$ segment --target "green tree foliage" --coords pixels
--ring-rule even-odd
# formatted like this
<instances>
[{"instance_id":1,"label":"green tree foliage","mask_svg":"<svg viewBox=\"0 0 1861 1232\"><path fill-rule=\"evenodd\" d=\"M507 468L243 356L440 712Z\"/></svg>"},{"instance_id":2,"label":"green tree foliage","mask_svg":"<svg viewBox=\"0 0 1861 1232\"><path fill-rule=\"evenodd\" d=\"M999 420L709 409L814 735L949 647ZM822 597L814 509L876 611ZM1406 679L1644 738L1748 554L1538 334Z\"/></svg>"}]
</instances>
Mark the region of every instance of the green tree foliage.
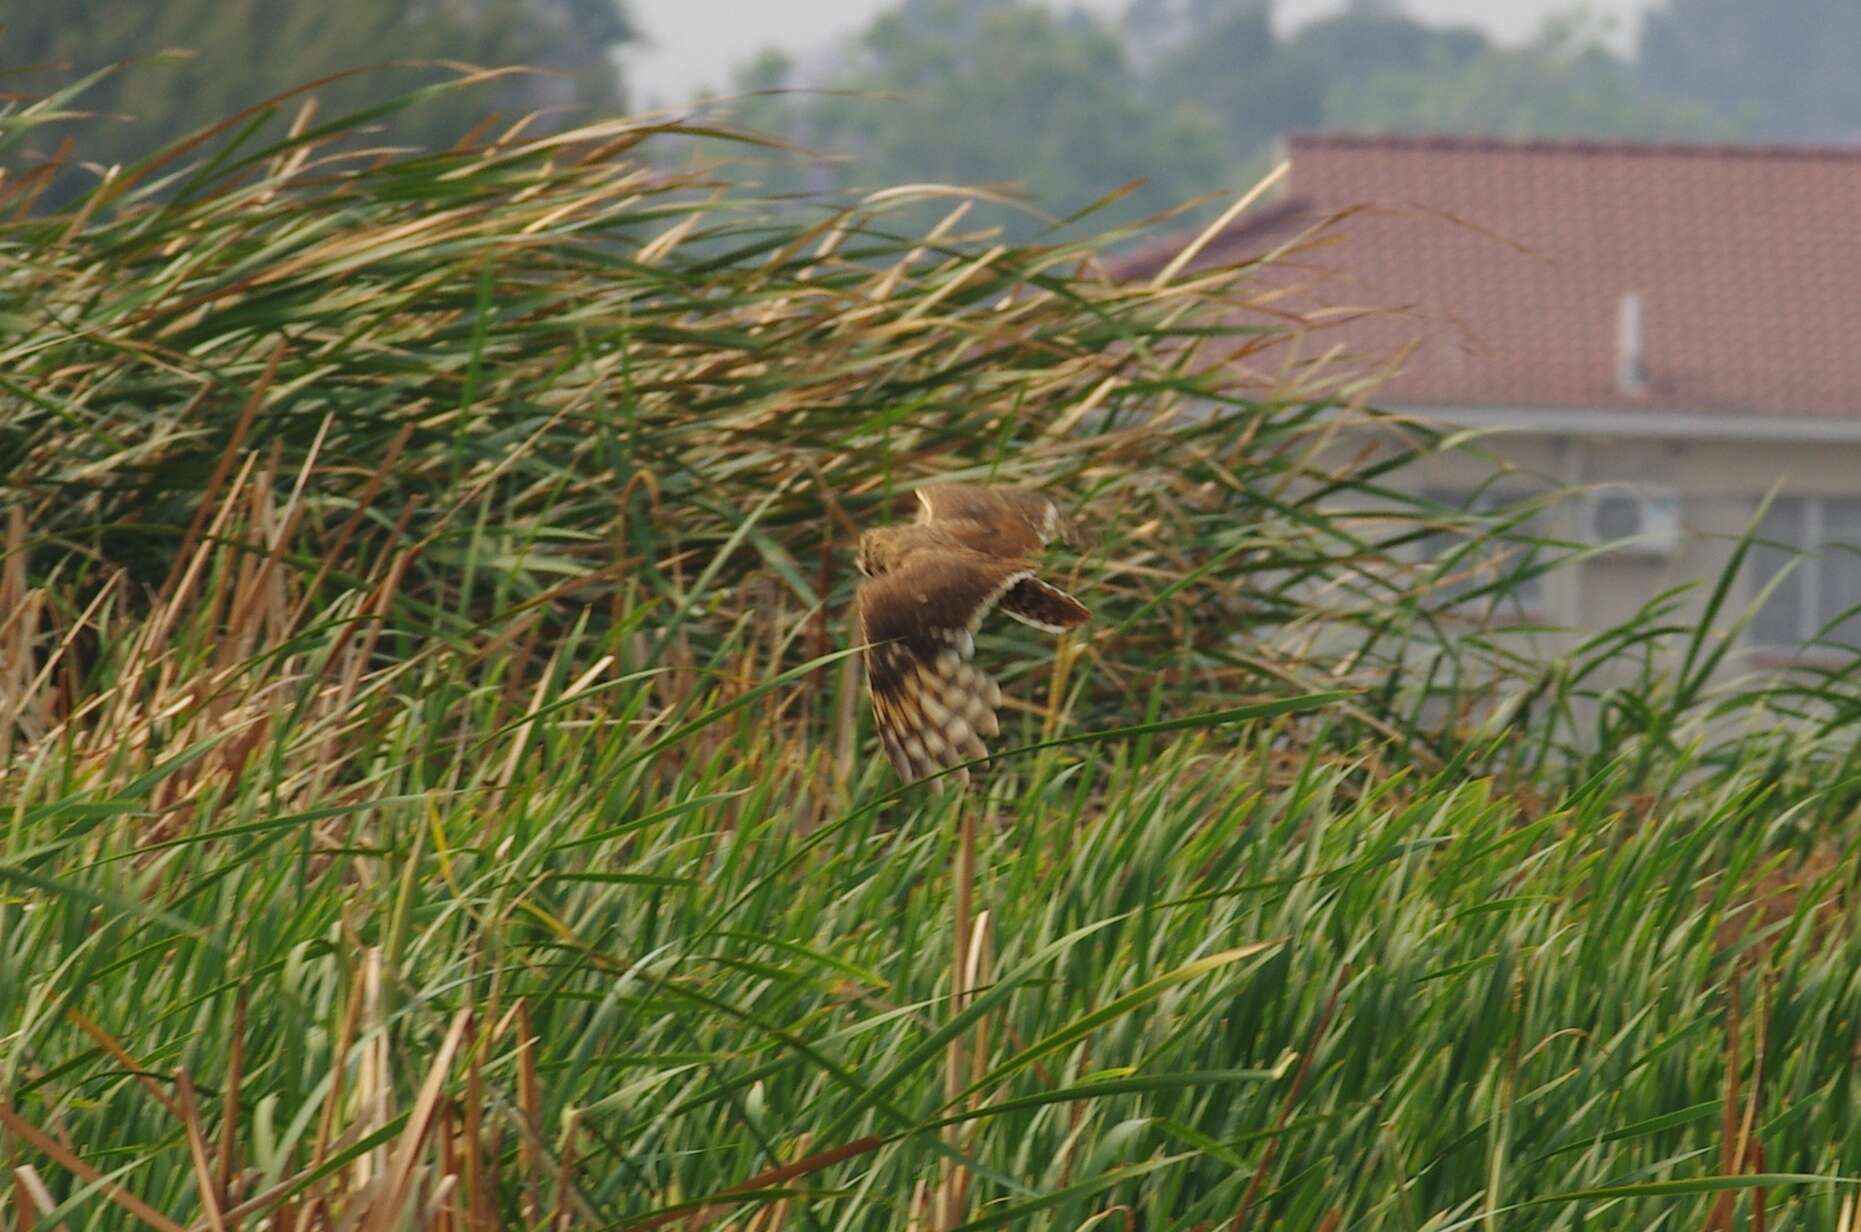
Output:
<instances>
[{"instance_id":1,"label":"green tree foliage","mask_svg":"<svg viewBox=\"0 0 1861 1232\"><path fill-rule=\"evenodd\" d=\"M1211 0L1193 0L1173 42L1152 67L1153 94L1167 105L1204 109L1225 138L1230 157L1244 160L1281 133L1336 126L1328 101L1340 84L1385 75L1455 70L1487 49L1486 36L1469 27L1434 27L1407 17L1386 3L1355 3L1340 14L1307 24L1283 40L1274 34L1270 4L1260 0L1224 4Z\"/></svg>"},{"instance_id":2,"label":"green tree foliage","mask_svg":"<svg viewBox=\"0 0 1861 1232\"><path fill-rule=\"evenodd\" d=\"M599 109L619 108L623 97L610 52L635 34L621 0L6 0L0 19L0 59L41 69L27 79L44 92L56 81L128 60L136 61L83 94L82 106L96 118L67 128L79 160L93 164L132 163L165 143L293 87L343 71L397 61L396 69L357 73L317 89L324 116L345 113L402 94L413 84L447 75L431 61L490 66L525 65L549 71L512 77L478 97L512 121L533 111L576 105ZM390 122L389 141L428 146L452 141L483 116L428 107L398 114ZM169 49L192 54L151 59ZM32 153L46 154L50 143L42 139Z\"/></svg>"},{"instance_id":3,"label":"green tree foliage","mask_svg":"<svg viewBox=\"0 0 1861 1232\"><path fill-rule=\"evenodd\" d=\"M1861 49L1861 5L1852 0L1795 0L1782 4L1760 4L1747 0L1668 0L1664 7L1646 14L1638 53L1643 76L1651 86L1701 102L1738 117L1766 137L1803 140L1852 140L1861 135L1861 73L1856 70L1857 49Z\"/></svg>"},{"instance_id":4,"label":"green tree foliage","mask_svg":"<svg viewBox=\"0 0 1861 1232\"><path fill-rule=\"evenodd\" d=\"M1267 4L1248 4L1217 11L1207 4L1195 7L1150 68L1151 94L1165 106L1183 107L1202 114L1220 132L1227 157L1245 160L1281 132L1313 126L1323 104L1323 82L1275 39Z\"/></svg>"},{"instance_id":5,"label":"green tree foliage","mask_svg":"<svg viewBox=\"0 0 1861 1232\"><path fill-rule=\"evenodd\" d=\"M842 186L865 187L928 181L1025 189L1041 210L1070 214L1136 178L1148 181L1119 212L1162 207L1231 182L1216 127L1202 111L1157 105L1116 35L1083 16L1005 0L914 0L875 21L859 39L855 65L823 83L847 94L769 97L753 102L740 114L751 125L778 128L815 149L852 157L835 173ZM738 76L738 90L767 90L797 85L791 62L767 55ZM1010 233L1024 235L1043 226L1034 216L1004 215ZM819 173L806 187L827 187Z\"/></svg>"},{"instance_id":6,"label":"green tree foliage","mask_svg":"<svg viewBox=\"0 0 1861 1232\"><path fill-rule=\"evenodd\" d=\"M1638 81L1633 66L1614 55L1573 22L1550 24L1534 41L1517 48L1487 46L1468 56L1454 56L1438 45L1422 49L1417 63L1337 78L1326 96L1325 117L1329 125L1357 131L1475 133L1518 138L1567 136L1671 139L1730 135L1734 127L1702 106L1657 94Z\"/></svg>"},{"instance_id":7,"label":"green tree foliage","mask_svg":"<svg viewBox=\"0 0 1861 1232\"><path fill-rule=\"evenodd\" d=\"M1065 213L1139 176L1150 183L1126 208L1164 207L1194 194L1240 187L1266 169L1271 141L1289 132L1337 129L1378 132L1669 138L1737 136L1749 129L1732 115L1653 89L1632 64L1607 49L1593 25L1576 17L1552 23L1524 46L1497 46L1477 27L1433 25L1408 16L1398 0L1354 0L1343 11L1283 34L1275 29L1272 0L1131 0L1118 27L1027 0L908 0L873 23L833 70L811 73L779 53L769 53L738 73L739 118L750 127L782 133L840 160L785 180L791 190L920 181L1017 185L1046 209ZM795 87L852 91L833 98L783 93ZM1024 237L1037 224L1022 220L1010 232Z\"/></svg>"}]
</instances>

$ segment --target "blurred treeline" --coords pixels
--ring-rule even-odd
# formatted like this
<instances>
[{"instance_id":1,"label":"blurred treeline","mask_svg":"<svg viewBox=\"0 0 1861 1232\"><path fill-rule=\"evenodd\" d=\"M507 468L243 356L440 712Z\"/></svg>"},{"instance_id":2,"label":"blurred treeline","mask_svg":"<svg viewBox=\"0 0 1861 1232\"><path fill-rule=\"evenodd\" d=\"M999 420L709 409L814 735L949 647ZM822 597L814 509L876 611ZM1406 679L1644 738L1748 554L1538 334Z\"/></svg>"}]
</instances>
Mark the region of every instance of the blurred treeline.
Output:
<instances>
[{"instance_id":1,"label":"blurred treeline","mask_svg":"<svg viewBox=\"0 0 1861 1232\"><path fill-rule=\"evenodd\" d=\"M513 123L539 112L533 123L561 123L625 107L624 93L613 52L638 36L621 0L4 0L0 5L0 60L11 95L38 96L122 61L136 62L84 89L71 105L84 114L56 130L35 129L29 149L0 153L8 162L31 161L55 154L61 138L71 141L67 160L73 167L41 201L49 205L68 200L111 164L130 166L181 137L282 93L336 74L348 74L317 87L317 115L332 119L400 96L418 85L456 75L465 66L529 66L539 71L504 76L472 95L473 109L460 111L457 101L399 111L382 121L382 141L426 148L450 145L491 114ZM302 97L285 104L294 120Z\"/></svg>"},{"instance_id":2,"label":"blurred treeline","mask_svg":"<svg viewBox=\"0 0 1861 1232\"><path fill-rule=\"evenodd\" d=\"M732 86L751 122L843 160L790 174L799 186L875 186L914 179L1019 185L1047 209L1064 214L1135 178L1148 180L1124 208L1163 207L1192 195L1247 184L1269 165L1273 138L1290 131L1422 132L1615 138L1840 141L1861 138L1861 75L1853 71L1852 52L1861 45L1861 4L1851 0L1796 0L1781 6L1742 0L1663 0L1635 33L1632 55L1613 51L1608 24L1574 7L1523 45L1499 45L1477 27L1429 24L1407 15L1399 0L1354 0L1335 15L1277 33L1271 0L1128 0L1121 22L1026 0L903 0L844 47L803 60L772 52L740 70Z\"/></svg>"},{"instance_id":3,"label":"blurred treeline","mask_svg":"<svg viewBox=\"0 0 1861 1232\"><path fill-rule=\"evenodd\" d=\"M1861 41L1861 5L1852 0L1796 0L1777 6L1742 0L1660 0L1620 53L1605 23L1575 7L1523 45L1500 45L1476 27L1427 24L1408 15L1399 0L1351 0L1338 14L1279 32L1270 0L1130 0L1114 20L1038 0L900 0L849 40L823 33L810 54L764 53L720 84L737 119L829 157L781 162L768 171L772 188L799 191L930 181L1011 186L1056 215L1079 209L1123 183L1146 181L1120 208L1126 215L1249 182L1269 163L1272 138L1288 131L1329 129L1637 138L1844 141L1861 138L1861 78L1851 60ZM42 95L46 82L175 47L195 54L118 73L81 98L99 118L71 128L78 157L100 166L129 162L174 138L283 90L341 70L388 60L536 66L550 71L504 78L474 97L474 111L454 103L400 112L385 123L387 140L429 146L453 141L492 110L504 118L614 112L630 103L615 52L654 33L631 18L624 0L7 0L0 12L0 66L48 65L15 91ZM397 95L429 68L349 76L318 91L327 116ZM1038 222L1010 217L1007 225L1024 237ZM725 15L734 0L705 0Z\"/></svg>"}]
</instances>

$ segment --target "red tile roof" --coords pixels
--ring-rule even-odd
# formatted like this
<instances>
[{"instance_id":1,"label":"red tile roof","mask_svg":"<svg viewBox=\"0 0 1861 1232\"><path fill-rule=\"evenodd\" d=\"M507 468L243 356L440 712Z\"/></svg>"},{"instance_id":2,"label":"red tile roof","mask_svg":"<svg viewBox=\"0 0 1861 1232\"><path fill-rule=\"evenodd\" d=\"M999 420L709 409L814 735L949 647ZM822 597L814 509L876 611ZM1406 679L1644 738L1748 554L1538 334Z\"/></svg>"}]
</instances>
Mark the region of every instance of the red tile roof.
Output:
<instances>
[{"instance_id":1,"label":"red tile roof","mask_svg":"<svg viewBox=\"0 0 1861 1232\"><path fill-rule=\"evenodd\" d=\"M1318 224L1338 241L1297 255L1294 266L1322 276L1300 301L1401 310L1349 319L1325 332L1363 363L1377 362L1413 344L1406 366L1376 396L1383 405L1678 409L1861 416L1861 150L1444 138L1301 136L1289 140L1290 176L1279 196L1216 238L1188 268L1232 264L1261 254ZM1618 387L1618 312L1628 292L1641 298L1644 388L1630 393ZM1150 276L1186 242L1178 237L1116 262L1119 277Z\"/></svg>"}]
</instances>

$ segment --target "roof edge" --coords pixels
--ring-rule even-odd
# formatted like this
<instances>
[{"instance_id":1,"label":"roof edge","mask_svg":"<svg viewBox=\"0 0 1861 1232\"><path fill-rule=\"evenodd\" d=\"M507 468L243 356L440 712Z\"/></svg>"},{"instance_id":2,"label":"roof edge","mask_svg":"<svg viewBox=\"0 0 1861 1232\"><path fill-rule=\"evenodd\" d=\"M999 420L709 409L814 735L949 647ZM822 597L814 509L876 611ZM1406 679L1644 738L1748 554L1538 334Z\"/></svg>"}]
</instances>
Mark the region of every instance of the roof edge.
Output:
<instances>
[{"instance_id":1,"label":"roof edge","mask_svg":"<svg viewBox=\"0 0 1861 1232\"><path fill-rule=\"evenodd\" d=\"M1717 411L1698 409L1641 408L1507 407L1446 404L1383 404L1379 405L1384 412L1419 422L1462 428L1487 429L1558 435L1582 435L1621 439L1683 438L1699 441L1759 441L1777 443L1861 443L1861 408L1849 415L1767 411Z\"/></svg>"},{"instance_id":2,"label":"roof edge","mask_svg":"<svg viewBox=\"0 0 1861 1232\"><path fill-rule=\"evenodd\" d=\"M1748 160L1861 161L1861 142L1845 145L1822 143L1742 143L1726 141L1643 141L1608 138L1514 138L1484 135L1435 134L1405 134L1335 131L1290 133L1281 140L1288 156L1302 149L1371 149L1655 157L1695 157Z\"/></svg>"}]
</instances>

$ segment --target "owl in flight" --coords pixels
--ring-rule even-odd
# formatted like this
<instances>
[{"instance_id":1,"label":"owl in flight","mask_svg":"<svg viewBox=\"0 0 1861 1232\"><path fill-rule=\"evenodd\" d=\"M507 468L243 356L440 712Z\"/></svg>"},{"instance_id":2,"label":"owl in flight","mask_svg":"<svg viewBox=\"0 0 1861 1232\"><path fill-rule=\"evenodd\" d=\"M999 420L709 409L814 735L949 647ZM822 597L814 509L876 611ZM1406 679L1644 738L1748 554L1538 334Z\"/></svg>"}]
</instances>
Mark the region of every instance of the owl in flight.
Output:
<instances>
[{"instance_id":1,"label":"owl in flight","mask_svg":"<svg viewBox=\"0 0 1861 1232\"><path fill-rule=\"evenodd\" d=\"M1054 502L1040 493L1020 488L944 485L918 488L919 513L915 524L869 530L860 537L857 566L862 576L855 599L876 726L890 760L904 779L922 778L986 755L982 737L999 733L996 712L1003 696L996 682L972 663L975 631L993 608L1041 630L1057 634L1087 621L1090 612L1076 599L1036 577L1039 552L1055 536L1070 540L1071 527ZM968 771L950 775L966 786Z\"/></svg>"}]
</instances>

